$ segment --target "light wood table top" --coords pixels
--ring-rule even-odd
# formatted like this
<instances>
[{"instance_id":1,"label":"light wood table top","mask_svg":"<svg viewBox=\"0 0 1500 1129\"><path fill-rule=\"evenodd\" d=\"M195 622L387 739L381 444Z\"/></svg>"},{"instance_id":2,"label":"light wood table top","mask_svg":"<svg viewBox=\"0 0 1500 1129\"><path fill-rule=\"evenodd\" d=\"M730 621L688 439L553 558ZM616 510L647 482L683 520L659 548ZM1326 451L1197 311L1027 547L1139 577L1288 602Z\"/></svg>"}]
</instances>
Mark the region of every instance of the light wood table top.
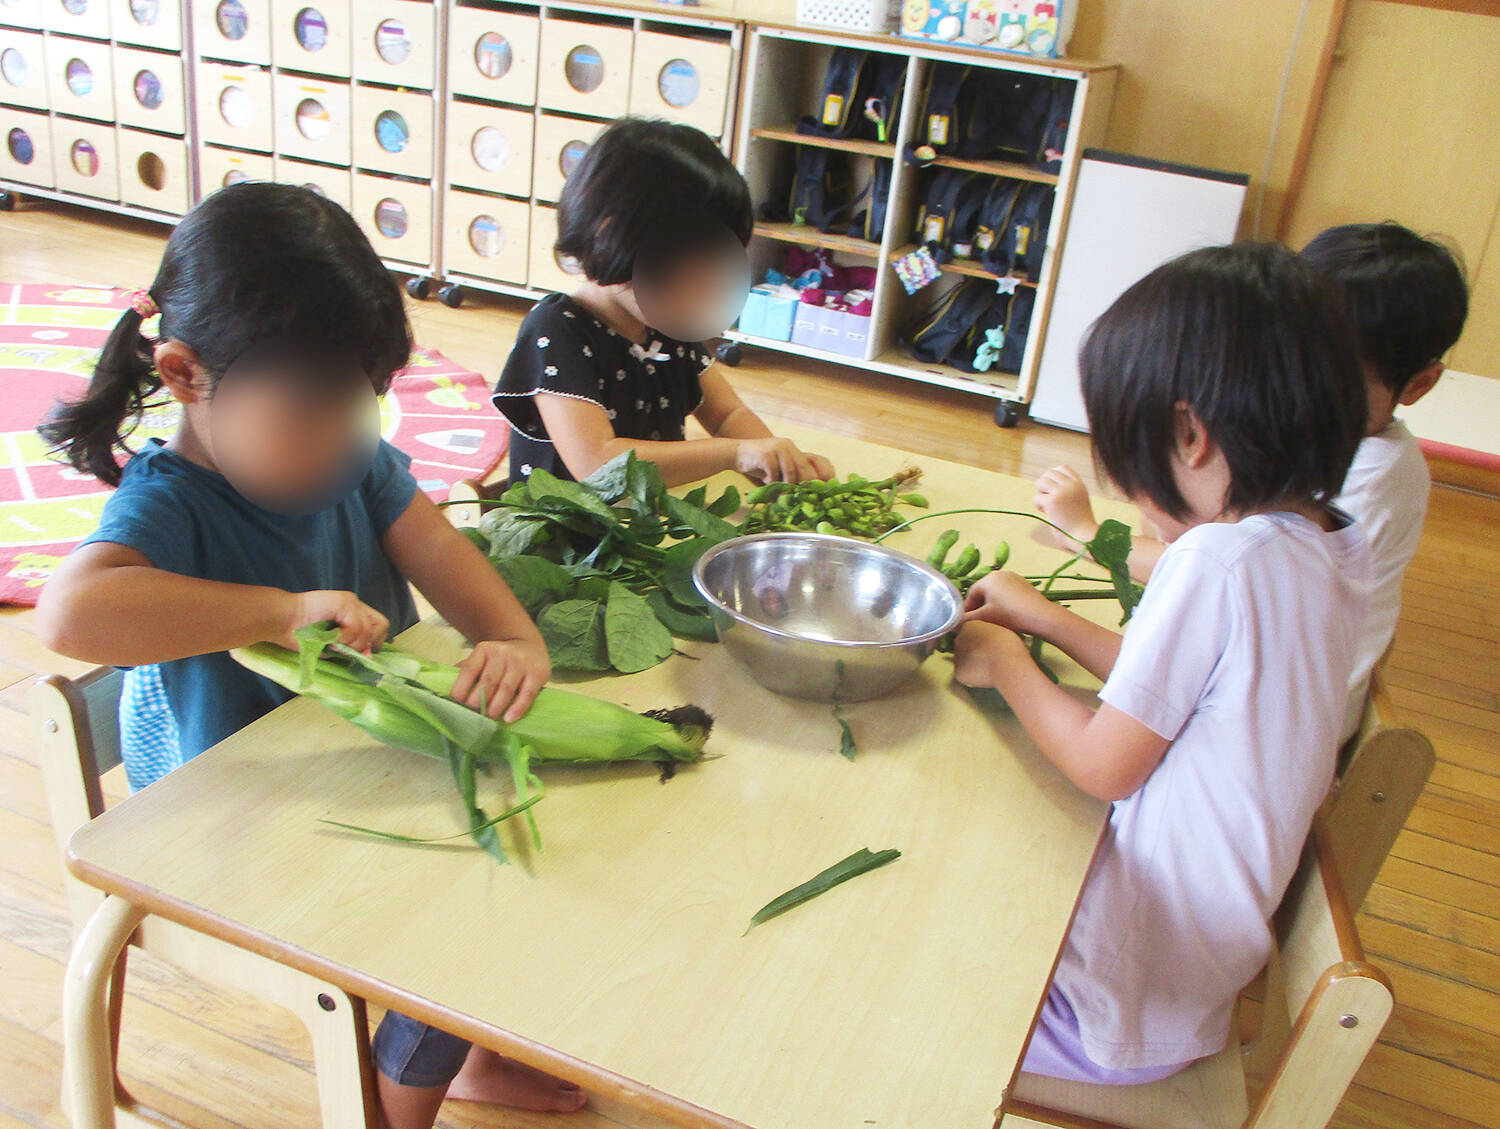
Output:
<instances>
[{"instance_id":1,"label":"light wood table top","mask_svg":"<svg viewBox=\"0 0 1500 1129\"><path fill-rule=\"evenodd\" d=\"M462 839L447 847L410 847L339 832L317 822L322 817L421 836L462 830L462 811L445 764L382 746L309 699L292 701L84 827L73 837L69 865L83 879L159 914L250 948L578 1082L595 1094L677 1124L790 1129L986 1129L1020 1059L1106 817L1106 806L1079 793L1048 765L1009 714L986 714L952 679L949 659L935 655L913 681L884 699L845 707L860 747L854 763L838 755L839 732L829 706L783 699L759 688L715 644L687 643L681 656L642 674L580 682L575 688L640 710L696 702L718 718L709 747L721 756L659 782L654 765L544 771L548 796L536 810L546 850L529 854L517 819L503 833L513 864L502 868ZM926 459L922 489L937 508L978 505L1029 508L1030 482ZM860 847L901 849L903 857L743 936L758 907ZM986 553L1008 536L1021 572L1050 570L1062 557L1028 538L1033 522L968 514L950 524L981 536ZM873 478L893 471L911 456L856 441L798 431L794 438ZM453 630L427 621L399 641L434 658L455 659L463 646ZM949 520L936 518L896 541L922 555ZM1089 676L1053 656L1065 682L1091 693ZM486 807L498 810L505 785L497 774L482 790ZM1111 623L1110 603L1081 605Z\"/></svg>"}]
</instances>

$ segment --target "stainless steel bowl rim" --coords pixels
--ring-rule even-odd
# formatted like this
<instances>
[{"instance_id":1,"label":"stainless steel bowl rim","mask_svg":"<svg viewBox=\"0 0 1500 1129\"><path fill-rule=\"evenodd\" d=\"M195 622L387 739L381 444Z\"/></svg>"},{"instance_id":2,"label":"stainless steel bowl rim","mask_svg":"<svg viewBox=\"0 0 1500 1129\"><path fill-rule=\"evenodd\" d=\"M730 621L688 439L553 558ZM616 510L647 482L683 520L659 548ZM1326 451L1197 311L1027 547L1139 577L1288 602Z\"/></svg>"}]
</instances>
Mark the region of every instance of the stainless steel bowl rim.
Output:
<instances>
[{"instance_id":1,"label":"stainless steel bowl rim","mask_svg":"<svg viewBox=\"0 0 1500 1129\"><path fill-rule=\"evenodd\" d=\"M962 621L964 611L962 594L950 578L924 561L892 548L855 538L820 533L768 532L731 538L710 548L695 563L693 574L695 587L713 609L739 622L770 635L791 640L835 647L873 650L905 648L938 639L956 628ZM709 590L704 578L704 572L709 562L730 548L748 543L791 539L800 542L822 542L856 547L863 550L901 558L919 571L947 586L954 595L954 613L940 628L900 640L887 642L831 639L782 630L745 615L726 605Z\"/></svg>"}]
</instances>

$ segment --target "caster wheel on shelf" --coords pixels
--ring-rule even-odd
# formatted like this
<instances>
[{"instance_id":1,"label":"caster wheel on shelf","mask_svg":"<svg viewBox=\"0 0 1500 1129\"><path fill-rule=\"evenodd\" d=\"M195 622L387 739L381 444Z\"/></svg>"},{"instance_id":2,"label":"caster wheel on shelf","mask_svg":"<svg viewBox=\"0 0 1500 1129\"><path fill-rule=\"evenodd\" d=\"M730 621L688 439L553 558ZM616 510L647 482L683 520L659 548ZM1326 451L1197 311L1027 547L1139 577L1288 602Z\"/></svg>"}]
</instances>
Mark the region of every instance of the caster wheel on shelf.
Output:
<instances>
[{"instance_id":1,"label":"caster wheel on shelf","mask_svg":"<svg viewBox=\"0 0 1500 1129\"><path fill-rule=\"evenodd\" d=\"M1015 428L1019 423L1021 415L1020 406L1012 401L1000 401L995 408L995 419L998 426L1007 429Z\"/></svg>"},{"instance_id":2,"label":"caster wheel on shelf","mask_svg":"<svg viewBox=\"0 0 1500 1129\"><path fill-rule=\"evenodd\" d=\"M18 199L17 195L13 192L0 190L0 211L7 212L13 211L17 205Z\"/></svg>"},{"instance_id":3,"label":"caster wheel on shelf","mask_svg":"<svg viewBox=\"0 0 1500 1129\"><path fill-rule=\"evenodd\" d=\"M723 363L732 367L738 366L742 360L743 352L741 345L736 342L723 342L716 348L716 356Z\"/></svg>"},{"instance_id":4,"label":"caster wheel on shelf","mask_svg":"<svg viewBox=\"0 0 1500 1129\"><path fill-rule=\"evenodd\" d=\"M441 287L438 292L439 299L446 307L458 309L462 304L464 299L464 291L462 286L458 284L448 284Z\"/></svg>"},{"instance_id":5,"label":"caster wheel on shelf","mask_svg":"<svg viewBox=\"0 0 1500 1129\"><path fill-rule=\"evenodd\" d=\"M430 296L432 283L430 278L419 276L414 276L406 279L405 286L406 292L413 298L419 300L425 300Z\"/></svg>"}]
</instances>

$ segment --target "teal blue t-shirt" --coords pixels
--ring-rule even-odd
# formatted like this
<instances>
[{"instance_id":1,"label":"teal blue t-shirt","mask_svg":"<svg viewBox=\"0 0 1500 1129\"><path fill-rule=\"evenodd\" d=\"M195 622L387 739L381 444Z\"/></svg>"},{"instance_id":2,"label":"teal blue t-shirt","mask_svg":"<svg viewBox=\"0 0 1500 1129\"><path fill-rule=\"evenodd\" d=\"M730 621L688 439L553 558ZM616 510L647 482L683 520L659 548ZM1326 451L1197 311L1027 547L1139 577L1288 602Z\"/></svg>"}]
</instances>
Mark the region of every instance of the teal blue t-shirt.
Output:
<instances>
[{"instance_id":1,"label":"teal blue t-shirt","mask_svg":"<svg viewBox=\"0 0 1500 1129\"><path fill-rule=\"evenodd\" d=\"M302 591L346 589L389 618L391 636L413 624L417 618L409 586L381 548L381 537L408 507L417 489L406 455L382 441L370 471L356 491L335 506L311 515L285 516L262 509L239 494L223 476L180 456L154 439L125 468L121 484L105 506L99 526L85 542L116 542L141 552L156 568L201 579ZM290 692L236 664L227 653L219 652L129 670L122 705L122 750L131 787L141 788L289 699Z\"/></svg>"}]
</instances>

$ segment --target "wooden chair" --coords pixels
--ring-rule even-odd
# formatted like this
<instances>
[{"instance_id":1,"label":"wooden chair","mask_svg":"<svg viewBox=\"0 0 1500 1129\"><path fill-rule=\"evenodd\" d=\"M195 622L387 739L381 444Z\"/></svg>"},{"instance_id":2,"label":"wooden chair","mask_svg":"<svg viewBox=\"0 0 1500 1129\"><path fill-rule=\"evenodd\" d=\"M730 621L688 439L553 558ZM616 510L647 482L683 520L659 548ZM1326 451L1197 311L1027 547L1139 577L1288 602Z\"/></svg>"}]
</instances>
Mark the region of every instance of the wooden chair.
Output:
<instances>
[{"instance_id":1,"label":"wooden chair","mask_svg":"<svg viewBox=\"0 0 1500 1129\"><path fill-rule=\"evenodd\" d=\"M311 1033L323 1126L327 1129L362 1129L379 1124L364 1002L299 971L163 919L145 917L132 941L146 952L200 978L242 990L294 1012ZM117 715L123 676L114 668L99 668L74 681L54 675L38 679L28 694L52 825L60 850L65 850L73 831L105 810L99 777L121 763ZM96 1041L108 1043L108 1074L114 1078L114 1109L85 1109L76 1102L70 1066L94 1060L102 1053L100 1046L65 1047L63 1103L75 1126L119 1125L142 1129L147 1126L185 1129L178 1121L137 1101L123 1085L115 1070L126 958L123 952L110 978L110 1029ZM66 892L76 937L104 902L106 895L65 873Z\"/></svg>"},{"instance_id":2,"label":"wooden chair","mask_svg":"<svg viewBox=\"0 0 1500 1129\"><path fill-rule=\"evenodd\" d=\"M1252 1107L1239 1039L1168 1080L1143 1086L1113 1087L1068 1082L1022 1073L1003 1099L996 1129L1318 1129L1328 1122L1390 1014L1394 999L1386 976L1364 959L1328 836L1325 810L1318 818L1304 858L1276 916L1279 962L1268 982L1277 985L1291 1021L1269 1078Z\"/></svg>"}]
</instances>

